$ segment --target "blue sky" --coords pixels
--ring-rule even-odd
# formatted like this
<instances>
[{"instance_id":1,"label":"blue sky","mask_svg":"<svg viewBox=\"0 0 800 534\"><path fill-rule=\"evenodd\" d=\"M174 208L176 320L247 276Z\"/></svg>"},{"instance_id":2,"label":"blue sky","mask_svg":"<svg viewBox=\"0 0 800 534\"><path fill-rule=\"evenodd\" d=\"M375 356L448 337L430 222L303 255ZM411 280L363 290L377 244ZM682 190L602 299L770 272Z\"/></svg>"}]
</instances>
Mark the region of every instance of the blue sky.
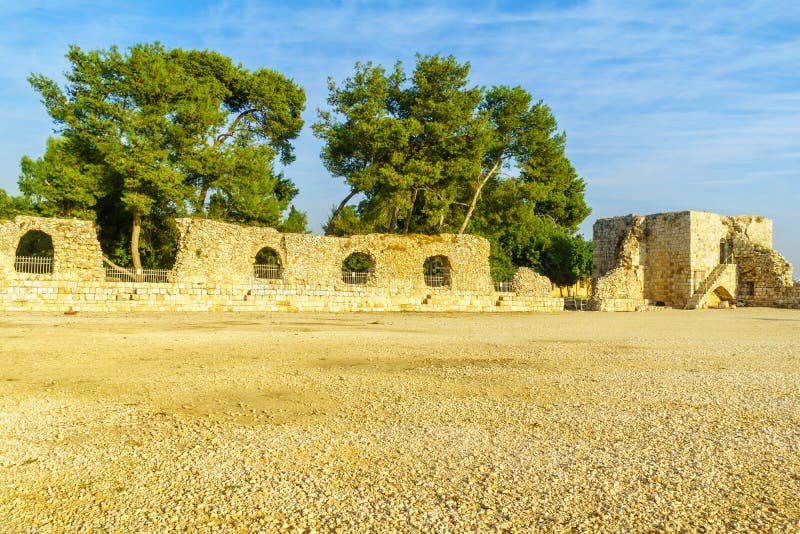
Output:
<instances>
[{"instance_id":1,"label":"blue sky","mask_svg":"<svg viewBox=\"0 0 800 534\"><path fill-rule=\"evenodd\" d=\"M168 47L215 49L252 69L266 67L280 71L305 87L307 97L306 126L296 144L297 161L285 170L301 190L295 204L308 213L312 231L319 232L321 223L347 191L340 181L329 176L319 160L320 144L309 131L318 107L325 106L327 76L340 80L351 74L354 62L370 60L388 67L399 59L412 69L415 53L453 55L472 64L472 80L477 85L519 84L550 105L567 137L567 154L587 184L587 201L594 211L581 228L588 238L596 217L693 209L729 214L756 213L775 219L775 247L800 268L800 2L485 2L323 2L195 1L0 0L0 175L0 187L15 194L21 155L40 156L53 126L25 78L34 71L59 80L67 66L64 56L70 42L89 50L158 40Z\"/></svg>"}]
</instances>

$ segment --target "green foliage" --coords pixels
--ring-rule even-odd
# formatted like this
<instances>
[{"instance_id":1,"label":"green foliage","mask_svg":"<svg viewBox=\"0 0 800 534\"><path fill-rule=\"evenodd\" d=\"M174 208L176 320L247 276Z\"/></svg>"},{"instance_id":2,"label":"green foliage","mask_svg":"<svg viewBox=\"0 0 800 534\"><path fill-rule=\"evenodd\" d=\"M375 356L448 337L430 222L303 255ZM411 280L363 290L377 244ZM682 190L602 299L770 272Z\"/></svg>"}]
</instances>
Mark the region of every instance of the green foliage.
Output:
<instances>
[{"instance_id":1,"label":"green foliage","mask_svg":"<svg viewBox=\"0 0 800 534\"><path fill-rule=\"evenodd\" d=\"M332 223L334 213L332 212L324 228L326 235L339 236L366 234L373 231L372 226L362 220L359 216L357 210L354 206L345 206Z\"/></svg>"},{"instance_id":2,"label":"green foliage","mask_svg":"<svg viewBox=\"0 0 800 534\"><path fill-rule=\"evenodd\" d=\"M24 155L21 162L21 174L18 182L20 190L37 208L41 215L51 217L73 217L92 220L96 217L93 209L98 197L102 195L97 177L92 174L92 167L85 167L80 160L76 151L68 145L68 141L64 139L48 138L45 156L35 161Z\"/></svg>"},{"instance_id":3,"label":"green foliage","mask_svg":"<svg viewBox=\"0 0 800 534\"><path fill-rule=\"evenodd\" d=\"M446 258L442 256L435 256L429 257L423 262L423 271L425 275L440 276L446 275L449 272L450 268L449 264Z\"/></svg>"},{"instance_id":4,"label":"green foliage","mask_svg":"<svg viewBox=\"0 0 800 534\"><path fill-rule=\"evenodd\" d=\"M272 265L276 266L280 264L280 262L276 252L272 249L265 247L258 251L255 257L255 264L262 265Z\"/></svg>"},{"instance_id":5,"label":"green foliage","mask_svg":"<svg viewBox=\"0 0 800 534\"><path fill-rule=\"evenodd\" d=\"M143 219L139 244L140 258L142 267L167 269L173 266L177 255L178 239L178 231L174 221L175 212L158 210L151 213L150 217ZM99 239L103 247L104 252L111 260L119 265L130 266L132 262L130 240L132 221L125 212L108 209L98 209Z\"/></svg>"},{"instance_id":6,"label":"green foliage","mask_svg":"<svg viewBox=\"0 0 800 534\"><path fill-rule=\"evenodd\" d=\"M6 191L0 188L0 219L11 219L17 215L39 215L37 208L32 202L30 198L24 196L16 197L9 196Z\"/></svg>"},{"instance_id":7,"label":"green foliage","mask_svg":"<svg viewBox=\"0 0 800 534\"><path fill-rule=\"evenodd\" d=\"M584 240L582 236L578 235L573 238L573 243L572 258L573 256L572 268L574 273L578 279L584 279L591 278L593 274L593 242Z\"/></svg>"},{"instance_id":8,"label":"green foliage","mask_svg":"<svg viewBox=\"0 0 800 534\"><path fill-rule=\"evenodd\" d=\"M156 216L152 216L144 220L142 226L142 233L140 241L140 249L142 265L146 268L154 268L171 269L174 265L177 255L179 233L173 217L159 214Z\"/></svg>"},{"instance_id":9,"label":"green foliage","mask_svg":"<svg viewBox=\"0 0 800 534\"><path fill-rule=\"evenodd\" d=\"M343 177L352 190L365 194L356 211L363 231L409 231L430 233L445 229L445 218L457 197L455 183L476 162L478 130L473 112L481 98L481 89L468 87L468 65L461 65L452 57L418 56L415 72L408 79L398 63L390 74L370 63L356 64L354 76L345 80L340 86L329 80L329 111L319 111L320 120L314 125L314 133L326 142L322 152L323 162L334 176Z\"/></svg>"},{"instance_id":10,"label":"green foliage","mask_svg":"<svg viewBox=\"0 0 800 534\"><path fill-rule=\"evenodd\" d=\"M537 203L527 200L525 186L518 181L507 180L493 184L485 189L480 202L480 207L470 225L471 232L487 237L491 244L490 264L493 272L506 274L514 271L517 266L527 266L547 276L555 283L561 285L571 285L580 278L592 277L592 245L579 235L574 235L571 229L562 226L552 217L541 217L536 213Z\"/></svg>"},{"instance_id":11,"label":"green foliage","mask_svg":"<svg viewBox=\"0 0 800 534\"><path fill-rule=\"evenodd\" d=\"M354 75L339 84L329 80L328 110L321 111L313 132L325 142L321 158L332 175L343 178L354 195L361 194L359 204L334 210L324 230L332 236L374 232L415 232L419 233L468 232L486 237L492 245L491 265L494 272L512 272L517 265L544 269L543 252L555 243L554 236L570 237L590 212L584 201L585 185L565 155L566 135L559 131L551 109L521 87L495 86L488 89L469 86L469 66L449 57L418 55L414 71L407 76L399 62L391 73L370 63L356 64Z\"/></svg>"},{"instance_id":12,"label":"green foliage","mask_svg":"<svg viewBox=\"0 0 800 534\"><path fill-rule=\"evenodd\" d=\"M554 284L561 286L569 286L575 284L578 280L592 277L592 243L585 241L581 235L574 236L559 230L550 234L540 251L539 258L536 270L549 277Z\"/></svg>"},{"instance_id":13,"label":"green foliage","mask_svg":"<svg viewBox=\"0 0 800 534\"><path fill-rule=\"evenodd\" d=\"M53 257L54 253L52 238L46 233L36 230L31 230L21 237L16 250L16 256L35 257Z\"/></svg>"},{"instance_id":14,"label":"green foliage","mask_svg":"<svg viewBox=\"0 0 800 534\"><path fill-rule=\"evenodd\" d=\"M306 103L303 90L277 72L266 69L250 72L216 52L174 49L169 53L169 61L177 65L192 81L192 98L178 110L176 120L184 129L184 136L175 149L180 156L180 165L193 189L191 203L197 215L206 212L215 218L250 224L278 225L281 215L297 192L292 183L274 170L273 162L277 156L284 165L294 160L291 143L303 126L301 115ZM205 204L210 194L212 202Z\"/></svg>"},{"instance_id":15,"label":"green foliage","mask_svg":"<svg viewBox=\"0 0 800 534\"><path fill-rule=\"evenodd\" d=\"M49 139L46 154L38 160L23 158L20 188L44 215L95 218L101 226L101 243L106 252L120 261L137 263L140 252L147 260L165 266L175 259L169 249L174 238L155 234L169 227L166 218L184 215L190 210L198 215L247 224L278 226L289 221L298 230L303 218L297 213L281 220L297 190L291 182L273 169L276 157L284 164L293 161L291 141L300 131L305 98L303 90L277 72L264 69L251 72L216 52L166 49L157 43L132 46L123 53L116 48L86 52L73 45L68 51L70 70L66 73L67 85L63 90L53 81L39 74L29 78L59 129L60 139ZM127 257L120 250L124 227L129 234L131 253ZM141 245L132 242L141 228Z\"/></svg>"},{"instance_id":16,"label":"green foliage","mask_svg":"<svg viewBox=\"0 0 800 534\"><path fill-rule=\"evenodd\" d=\"M374 261L368 254L356 252L349 255L343 262L342 267L343 271L358 272L371 272L374 268Z\"/></svg>"},{"instance_id":17,"label":"green foliage","mask_svg":"<svg viewBox=\"0 0 800 534\"><path fill-rule=\"evenodd\" d=\"M307 226L307 217L305 213L298 210L293 206L291 206L288 214L278 227L278 230L285 233L308 233Z\"/></svg>"}]
</instances>

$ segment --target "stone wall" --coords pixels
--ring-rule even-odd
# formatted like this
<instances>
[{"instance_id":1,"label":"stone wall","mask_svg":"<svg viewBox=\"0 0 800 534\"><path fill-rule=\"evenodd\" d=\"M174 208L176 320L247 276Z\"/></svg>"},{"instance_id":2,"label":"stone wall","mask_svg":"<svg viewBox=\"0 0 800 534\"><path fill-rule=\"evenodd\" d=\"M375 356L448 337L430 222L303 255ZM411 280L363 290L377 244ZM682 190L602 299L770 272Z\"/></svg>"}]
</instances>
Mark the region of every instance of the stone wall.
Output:
<instances>
[{"instance_id":1,"label":"stone wall","mask_svg":"<svg viewBox=\"0 0 800 534\"><path fill-rule=\"evenodd\" d=\"M683 308L691 295L691 219L691 212L676 212L651 215L644 218L644 229L640 246L644 251L647 260L643 262L643 297L655 303L663 303L667 306Z\"/></svg>"},{"instance_id":2,"label":"stone wall","mask_svg":"<svg viewBox=\"0 0 800 534\"><path fill-rule=\"evenodd\" d=\"M628 262L628 267L639 263L638 250L633 250L629 247L624 251L625 243L639 242L635 235L640 227L643 218L635 215L628 215L614 218L598 219L593 226L593 257L594 279L598 279L616 267L622 262Z\"/></svg>"},{"instance_id":3,"label":"stone wall","mask_svg":"<svg viewBox=\"0 0 800 534\"><path fill-rule=\"evenodd\" d=\"M642 216L633 215L598 220L594 227L595 267L595 294L593 305L595 309L631 310L654 304L683 308L691 308L733 304L800 307L800 300L791 280L791 265L772 249L772 221L764 217L751 215L726 216L695 210ZM641 295L635 292L635 282L641 283Z\"/></svg>"},{"instance_id":4,"label":"stone wall","mask_svg":"<svg viewBox=\"0 0 800 534\"><path fill-rule=\"evenodd\" d=\"M485 239L470 235L393 235L375 234L344 237L333 237L305 234L282 234L271 228L246 227L202 219L177 219L180 245L174 269L176 280L192 282L211 281L223 283L234 283L249 279L256 254L264 247L271 248L280 259L284 283L338 287L344 285L341 274L343 261L352 253L362 253L368 255L374 263L374 274L368 285L376 287L392 287L399 285L418 289L425 288L423 265L428 257L441 256L448 259L451 270L451 289L489 292L493 290L488 261L489 245Z\"/></svg>"},{"instance_id":5,"label":"stone wall","mask_svg":"<svg viewBox=\"0 0 800 534\"><path fill-rule=\"evenodd\" d=\"M66 282L47 280L26 280L11 284L6 283L0 290L0 311L50 311L54 312L77 311L101 312L156 311L166 312L201 311L306 312L378 312L395 311L418 312L548 312L564 310L563 298L519 296L513 293L478 294L466 291L435 290L412 292L370 287L339 290L325 287L283 284L279 282L266 284L208 284L112 282Z\"/></svg>"},{"instance_id":6,"label":"stone wall","mask_svg":"<svg viewBox=\"0 0 800 534\"><path fill-rule=\"evenodd\" d=\"M515 272L512 282L512 289L519 295L525 295L541 297L552 296L553 290L553 285L549 278L538 273L529 268L521 267Z\"/></svg>"},{"instance_id":7,"label":"stone wall","mask_svg":"<svg viewBox=\"0 0 800 534\"><path fill-rule=\"evenodd\" d=\"M103 280L102 252L97 237L97 228L93 222L74 219L45 218L25 216L18 216L11 220L0 220L0 277L5 280L30 280L45 277L49 280ZM17 247L21 238L31 230L40 231L49 235L52 240L54 251L51 276L16 272L14 266Z\"/></svg>"},{"instance_id":8,"label":"stone wall","mask_svg":"<svg viewBox=\"0 0 800 534\"><path fill-rule=\"evenodd\" d=\"M734 252L736 256L740 289L737 299L745 305L756 306L768 306L797 307L800 301L797 297L797 287L792 280L792 265L776 251L752 243L740 235L734 238Z\"/></svg>"},{"instance_id":9,"label":"stone wall","mask_svg":"<svg viewBox=\"0 0 800 534\"><path fill-rule=\"evenodd\" d=\"M178 219L179 243L175 265L168 275L169 284L107 280L95 224L85 221L18 217L11 221L0 221L0 311L332 311L473 311L478 312L563 310L563 300L549 295L495 292L488 267L489 245L485 239L467 235L418 236L370 235L339 238L301 234L282 234L271 228L246 227L201 219ZM51 235L54 249L53 274L26 274L14 270L14 257L20 237L33 228ZM370 278L363 285L343 281L342 262L353 252L368 254L374 263ZM450 283L442 287L428 287L422 267L427 257L444 256L451 270ZM283 270L276 279L254 278L253 263L260 249L267 247L274 251Z\"/></svg>"},{"instance_id":10,"label":"stone wall","mask_svg":"<svg viewBox=\"0 0 800 534\"><path fill-rule=\"evenodd\" d=\"M762 216L746 215L740 215L729 218L735 232L753 245L768 249L772 249L773 245L773 224L772 220Z\"/></svg>"},{"instance_id":11,"label":"stone wall","mask_svg":"<svg viewBox=\"0 0 800 534\"><path fill-rule=\"evenodd\" d=\"M591 301L591 307L596 311L633 311L648 304L648 300L644 299L642 289L642 280L638 277L641 270L620 266L608 272L597 281Z\"/></svg>"}]
</instances>

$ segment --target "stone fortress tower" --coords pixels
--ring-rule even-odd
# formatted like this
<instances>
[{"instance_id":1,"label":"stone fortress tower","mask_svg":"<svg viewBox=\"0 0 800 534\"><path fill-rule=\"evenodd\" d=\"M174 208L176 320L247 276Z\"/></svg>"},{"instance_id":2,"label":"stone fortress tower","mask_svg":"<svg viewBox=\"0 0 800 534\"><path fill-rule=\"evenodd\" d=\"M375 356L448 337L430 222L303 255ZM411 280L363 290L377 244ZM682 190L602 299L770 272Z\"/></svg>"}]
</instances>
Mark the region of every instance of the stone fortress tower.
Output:
<instances>
[{"instance_id":1,"label":"stone fortress tower","mask_svg":"<svg viewBox=\"0 0 800 534\"><path fill-rule=\"evenodd\" d=\"M702 211L682 211L641 216L631 215L597 220L593 228L594 264L594 286L593 309L611 311L629 311L652 305L685 308L724 307L729 305L800 307L800 285L792 283L792 265L772 248L772 221L764 217L751 215L726 216Z\"/></svg>"}]
</instances>

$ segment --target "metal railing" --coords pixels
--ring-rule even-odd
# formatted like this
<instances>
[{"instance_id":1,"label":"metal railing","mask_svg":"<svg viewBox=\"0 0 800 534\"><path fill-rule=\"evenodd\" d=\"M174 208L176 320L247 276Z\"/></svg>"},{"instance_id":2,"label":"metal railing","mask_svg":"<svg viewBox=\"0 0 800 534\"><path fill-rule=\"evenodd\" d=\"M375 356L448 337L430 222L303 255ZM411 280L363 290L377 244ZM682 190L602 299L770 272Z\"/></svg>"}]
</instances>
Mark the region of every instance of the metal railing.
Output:
<instances>
[{"instance_id":1,"label":"metal railing","mask_svg":"<svg viewBox=\"0 0 800 534\"><path fill-rule=\"evenodd\" d=\"M165 283L169 282L169 275L172 270L162 269L141 269L137 271L130 269L122 269L106 265L105 268L105 274L106 280L115 281L128 281L137 282L160 283Z\"/></svg>"},{"instance_id":2,"label":"metal railing","mask_svg":"<svg viewBox=\"0 0 800 534\"><path fill-rule=\"evenodd\" d=\"M361 272L354 271L342 270L342 281L348 284L357 285L364 285L368 283L373 279L374 273L369 271L365 271Z\"/></svg>"},{"instance_id":3,"label":"metal railing","mask_svg":"<svg viewBox=\"0 0 800 534\"><path fill-rule=\"evenodd\" d=\"M283 276L283 271L278 264L253 264L253 275L255 279L280 280Z\"/></svg>"},{"instance_id":4,"label":"metal railing","mask_svg":"<svg viewBox=\"0 0 800 534\"><path fill-rule=\"evenodd\" d=\"M497 292L514 292L512 281L508 280L498 280L494 279L493 282L494 290Z\"/></svg>"},{"instance_id":5,"label":"metal railing","mask_svg":"<svg viewBox=\"0 0 800 534\"><path fill-rule=\"evenodd\" d=\"M53 258L48 256L39 257L23 256L16 256L15 258L14 267L17 272L33 274L52 274L52 268Z\"/></svg>"},{"instance_id":6,"label":"metal railing","mask_svg":"<svg viewBox=\"0 0 800 534\"><path fill-rule=\"evenodd\" d=\"M692 272L692 278L693 282L691 284L693 293L700 291L705 291L705 284L708 272L704 270L696 270Z\"/></svg>"},{"instance_id":7,"label":"metal railing","mask_svg":"<svg viewBox=\"0 0 800 534\"><path fill-rule=\"evenodd\" d=\"M584 311L589 309L589 305L590 299L586 298L572 297L568 297L564 299L564 310Z\"/></svg>"},{"instance_id":8,"label":"metal railing","mask_svg":"<svg viewBox=\"0 0 800 534\"><path fill-rule=\"evenodd\" d=\"M432 287L436 288L441 287L447 287L451 285L451 279L449 270L439 274L433 274L425 273L424 277L425 279L425 283L428 287Z\"/></svg>"},{"instance_id":9,"label":"metal railing","mask_svg":"<svg viewBox=\"0 0 800 534\"><path fill-rule=\"evenodd\" d=\"M514 292L513 281L516 270L497 268L493 268L490 275L495 292Z\"/></svg>"}]
</instances>

